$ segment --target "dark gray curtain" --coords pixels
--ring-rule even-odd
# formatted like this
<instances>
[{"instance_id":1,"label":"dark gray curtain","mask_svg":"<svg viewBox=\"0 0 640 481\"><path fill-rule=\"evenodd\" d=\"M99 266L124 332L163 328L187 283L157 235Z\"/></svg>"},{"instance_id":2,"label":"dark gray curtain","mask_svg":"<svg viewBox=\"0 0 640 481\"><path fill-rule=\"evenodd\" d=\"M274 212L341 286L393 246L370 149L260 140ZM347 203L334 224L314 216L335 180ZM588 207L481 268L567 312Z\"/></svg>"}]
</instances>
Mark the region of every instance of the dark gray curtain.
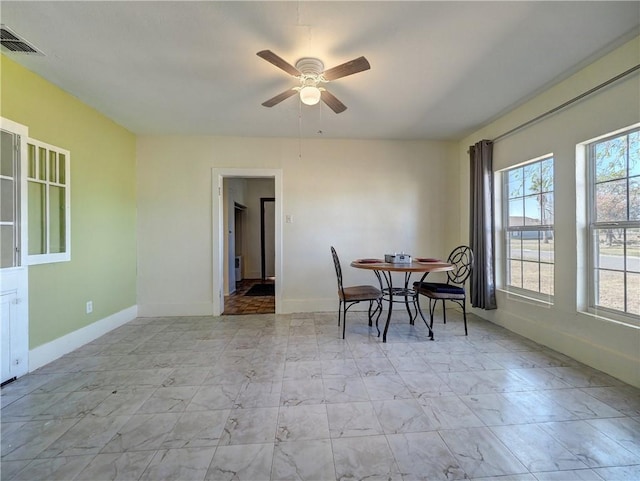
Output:
<instances>
[{"instance_id":1,"label":"dark gray curtain","mask_svg":"<svg viewBox=\"0 0 640 481\"><path fill-rule=\"evenodd\" d=\"M488 140L482 140L469 148L471 165L470 220L470 246L474 254L475 262L470 280L471 284L470 289L472 306L484 309L497 309L495 293L495 257L494 234L494 205L492 159L493 143Z\"/></svg>"}]
</instances>

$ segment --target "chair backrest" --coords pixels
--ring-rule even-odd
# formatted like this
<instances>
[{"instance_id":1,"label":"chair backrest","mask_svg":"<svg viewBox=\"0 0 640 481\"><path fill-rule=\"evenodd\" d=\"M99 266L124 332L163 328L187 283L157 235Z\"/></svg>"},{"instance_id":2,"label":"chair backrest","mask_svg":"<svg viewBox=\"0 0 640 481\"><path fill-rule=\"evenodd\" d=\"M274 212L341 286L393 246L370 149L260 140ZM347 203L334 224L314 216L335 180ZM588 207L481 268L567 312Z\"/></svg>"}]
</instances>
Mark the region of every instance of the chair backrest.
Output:
<instances>
[{"instance_id":1,"label":"chair backrest","mask_svg":"<svg viewBox=\"0 0 640 481\"><path fill-rule=\"evenodd\" d=\"M465 282L471 274L474 262L474 256L470 247L462 245L453 249L448 258L448 263L456 265L452 271L447 271L448 281L457 284L464 284Z\"/></svg>"},{"instance_id":2,"label":"chair backrest","mask_svg":"<svg viewBox=\"0 0 640 481\"><path fill-rule=\"evenodd\" d=\"M340 262L336 251L334 247L332 245L331 247L331 251L335 268L336 272L338 285L338 289L343 292L343 283L342 272Z\"/></svg>"}]
</instances>

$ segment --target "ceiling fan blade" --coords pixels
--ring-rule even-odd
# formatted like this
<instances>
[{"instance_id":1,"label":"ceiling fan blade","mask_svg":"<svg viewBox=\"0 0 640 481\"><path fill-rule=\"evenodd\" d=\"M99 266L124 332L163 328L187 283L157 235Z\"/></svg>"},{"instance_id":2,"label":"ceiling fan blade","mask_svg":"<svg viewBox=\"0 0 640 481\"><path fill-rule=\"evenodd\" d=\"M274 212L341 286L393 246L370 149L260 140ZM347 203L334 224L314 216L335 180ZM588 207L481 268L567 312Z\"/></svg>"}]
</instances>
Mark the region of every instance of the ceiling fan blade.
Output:
<instances>
[{"instance_id":1,"label":"ceiling fan blade","mask_svg":"<svg viewBox=\"0 0 640 481\"><path fill-rule=\"evenodd\" d=\"M337 114L341 113L347 109L347 107L331 93L325 90L321 91L321 98L324 103L328 106Z\"/></svg>"},{"instance_id":2,"label":"ceiling fan blade","mask_svg":"<svg viewBox=\"0 0 640 481\"><path fill-rule=\"evenodd\" d=\"M364 56L360 57L332 68L323 72L322 75L326 80L330 81L350 75L370 69L370 64Z\"/></svg>"},{"instance_id":3,"label":"ceiling fan blade","mask_svg":"<svg viewBox=\"0 0 640 481\"><path fill-rule=\"evenodd\" d=\"M272 107L279 103L296 94L298 91L292 88L283 92L268 100L262 103L263 106L268 107Z\"/></svg>"},{"instance_id":4,"label":"ceiling fan blade","mask_svg":"<svg viewBox=\"0 0 640 481\"><path fill-rule=\"evenodd\" d=\"M258 56L269 62L293 76L297 76L302 75L300 71L292 65L271 51L269 50L264 50L257 53Z\"/></svg>"}]
</instances>

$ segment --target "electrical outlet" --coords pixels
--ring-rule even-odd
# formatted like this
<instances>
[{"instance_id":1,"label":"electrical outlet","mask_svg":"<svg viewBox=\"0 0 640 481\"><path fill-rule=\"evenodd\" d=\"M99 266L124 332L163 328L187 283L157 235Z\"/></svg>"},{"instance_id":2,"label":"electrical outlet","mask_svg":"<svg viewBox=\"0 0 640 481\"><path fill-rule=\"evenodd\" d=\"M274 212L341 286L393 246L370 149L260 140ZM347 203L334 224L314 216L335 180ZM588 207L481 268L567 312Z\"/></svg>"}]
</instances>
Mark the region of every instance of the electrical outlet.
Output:
<instances>
[{"instance_id":1,"label":"electrical outlet","mask_svg":"<svg viewBox=\"0 0 640 481\"><path fill-rule=\"evenodd\" d=\"M93 305L92 301L88 301L86 304L86 312L87 314L92 313L93 309Z\"/></svg>"}]
</instances>

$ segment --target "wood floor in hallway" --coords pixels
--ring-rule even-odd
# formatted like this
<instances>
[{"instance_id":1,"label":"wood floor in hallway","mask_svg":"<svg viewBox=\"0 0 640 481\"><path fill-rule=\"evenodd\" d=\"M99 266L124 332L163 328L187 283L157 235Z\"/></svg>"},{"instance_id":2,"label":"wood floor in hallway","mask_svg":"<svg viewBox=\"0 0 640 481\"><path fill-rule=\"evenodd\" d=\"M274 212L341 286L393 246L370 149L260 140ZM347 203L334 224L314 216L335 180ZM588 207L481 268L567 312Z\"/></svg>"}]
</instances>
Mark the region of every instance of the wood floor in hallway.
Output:
<instances>
[{"instance_id":1,"label":"wood floor in hallway","mask_svg":"<svg viewBox=\"0 0 640 481\"><path fill-rule=\"evenodd\" d=\"M245 279L236 283L236 292L224 298L224 310L223 315L267 314L271 313L275 313L275 296L245 296L246 293L253 285L262 283L262 279ZM274 280L266 279L265 283L273 284Z\"/></svg>"}]
</instances>

